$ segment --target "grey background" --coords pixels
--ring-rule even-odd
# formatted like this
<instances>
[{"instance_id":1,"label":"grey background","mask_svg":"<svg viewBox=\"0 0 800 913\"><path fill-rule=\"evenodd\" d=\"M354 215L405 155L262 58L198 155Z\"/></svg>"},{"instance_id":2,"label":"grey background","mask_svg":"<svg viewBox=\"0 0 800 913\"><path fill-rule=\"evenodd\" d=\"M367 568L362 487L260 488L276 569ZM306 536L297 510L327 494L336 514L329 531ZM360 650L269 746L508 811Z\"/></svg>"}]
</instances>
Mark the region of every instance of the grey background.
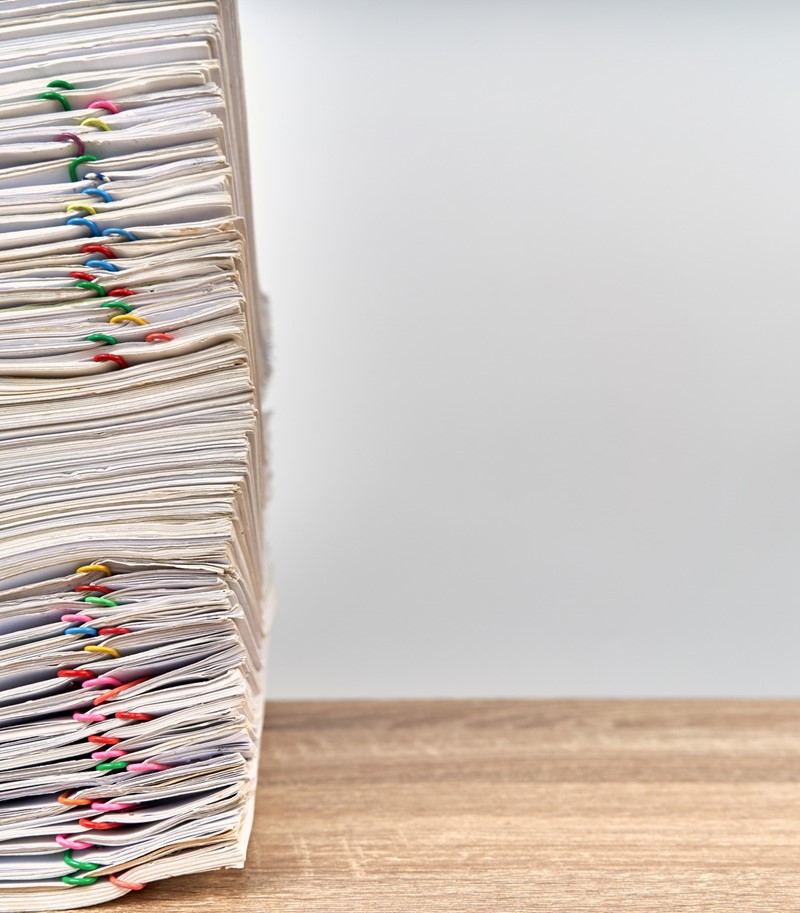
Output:
<instances>
[{"instance_id":1,"label":"grey background","mask_svg":"<svg viewBox=\"0 0 800 913\"><path fill-rule=\"evenodd\" d=\"M268 688L272 697L592 695L796 695L800 584L800 107L800 6L773 2L509 2L505 0L240 0L262 283L272 299L276 372L272 392L275 496L269 519L279 591Z\"/></svg>"}]
</instances>

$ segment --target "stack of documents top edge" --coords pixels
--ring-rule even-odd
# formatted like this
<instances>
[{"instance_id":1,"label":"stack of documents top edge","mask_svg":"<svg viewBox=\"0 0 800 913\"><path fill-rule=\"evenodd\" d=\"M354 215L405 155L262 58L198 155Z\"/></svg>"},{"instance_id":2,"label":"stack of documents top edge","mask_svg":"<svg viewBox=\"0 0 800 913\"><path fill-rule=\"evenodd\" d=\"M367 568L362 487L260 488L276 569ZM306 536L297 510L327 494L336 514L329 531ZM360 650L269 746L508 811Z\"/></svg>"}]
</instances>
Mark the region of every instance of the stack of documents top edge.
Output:
<instances>
[{"instance_id":1,"label":"stack of documents top edge","mask_svg":"<svg viewBox=\"0 0 800 913\"><path fill-rule=\"evenodd\" d=\"M0 913L83 907L113 899L166 877L243 864L252 818L271 600L262 526L266 482L261 401L267 377L266 322L254 272L245 130L235 5L227 0L6 0L0 4L0 651Z\"/></svg>"}]
</instances>

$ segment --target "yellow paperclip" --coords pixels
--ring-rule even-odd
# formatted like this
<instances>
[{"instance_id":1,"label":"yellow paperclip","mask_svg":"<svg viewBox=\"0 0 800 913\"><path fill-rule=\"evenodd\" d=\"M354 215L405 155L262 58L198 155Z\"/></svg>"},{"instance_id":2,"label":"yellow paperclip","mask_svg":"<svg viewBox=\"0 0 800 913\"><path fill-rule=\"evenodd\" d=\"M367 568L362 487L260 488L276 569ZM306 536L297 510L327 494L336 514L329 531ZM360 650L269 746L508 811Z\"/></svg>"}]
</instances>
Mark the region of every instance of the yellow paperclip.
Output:
<instances>
[{"instance_id":1,"label":"yellow paperclip","mask_svg":"<svg viewBox=\"0 0 800 913\"><path fill-rule=\"evenodd\" d=\"M94 571L102 571L107 576L112 576L112 572L105 564L89 564L77 568L76 573L82 573Z\"/></svg>"},{"instance_id":2,"label":"yellow paperclip","mask_svg":"<svg viewBox=\"0 0 800 913\"><path fill-rule=\"evenodd\" d=\"M79 210L83 210L87 211L90 215L97 215L96 209L92 206L88 204L80 203L70 203L65 207L65 211Z\"/></svg>"},{"instance_id":3,"label":"yellow paperclip","mask_svg":"<svg viewBox=\"0 0 800 913\"><path fill-rule=\"evenodd\" d=\"M83 648L85 652L101 653L105 653L109 654L115 658L121 658L121 654L115 649L111 647L96 645L90 645Z\"/></svg>"},{"instance_id":4,"label":"yellow paperclip","mask_svg":"<svg viewBox=\"0 0 800 913\"><path fill-rule=\"evenodd\" d=\"M91 117L93 118L88 118L81 122L79 126L95 126L100 128L106 131L110 131L111 127L103 121L97 118Z\"/></svg>"},{"instance_id":5,"label":"yellow paperclip","mask_svg":"<svg viewBox=\"0 0 800 913\"><path fill-rule=\"evenodd\" d=\"M133 314L120 314L110 318L109 323L120 323L126 321L131 321L141 326L149 325L149 322L138 316Z\"/></svg>"}]
</instances>

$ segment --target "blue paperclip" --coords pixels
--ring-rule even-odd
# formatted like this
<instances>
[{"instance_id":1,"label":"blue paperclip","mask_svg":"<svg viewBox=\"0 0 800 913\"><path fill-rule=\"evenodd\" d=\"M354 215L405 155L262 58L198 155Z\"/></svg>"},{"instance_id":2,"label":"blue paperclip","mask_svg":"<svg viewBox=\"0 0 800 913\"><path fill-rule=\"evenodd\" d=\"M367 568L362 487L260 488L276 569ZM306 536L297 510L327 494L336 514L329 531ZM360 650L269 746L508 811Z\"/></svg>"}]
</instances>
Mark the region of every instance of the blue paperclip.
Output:
<instances>
[{"instance_id":1,"label":"blue paperclip","mask_svg":"<svg viewBox=\"0 0 800 913\"><path fill-rule=\"evenodd\" d=\"M131 241L135 241L139 239L128 230L120 228L107 228L102 231L103 236L115 235L120 235Z\"/></svg>"},{"instance_id":2,"label":"blue paperclip","mask_svg":"<svg viewBox=\"0 0 800 913\"><path fill-rule=\"evenodd\" d=\"M98 187L93 187L89 188L85 188L79 192L89 195L95 195L101 197L106 202L113 202L113 199L108 192Z\"/></svg>"},{"instance_id":3,"label":"blue paperclip","mask_svg":"<svg viewBox=\"0 0 800 913\"><path fill-rule=\"evenodd\" d=\"M97 225L92 221L90 219L78 217L73 217L67 221L66 225L81 225L89 228L94 236L100 236L101 232Z\"/></svg>"}]
</instances>

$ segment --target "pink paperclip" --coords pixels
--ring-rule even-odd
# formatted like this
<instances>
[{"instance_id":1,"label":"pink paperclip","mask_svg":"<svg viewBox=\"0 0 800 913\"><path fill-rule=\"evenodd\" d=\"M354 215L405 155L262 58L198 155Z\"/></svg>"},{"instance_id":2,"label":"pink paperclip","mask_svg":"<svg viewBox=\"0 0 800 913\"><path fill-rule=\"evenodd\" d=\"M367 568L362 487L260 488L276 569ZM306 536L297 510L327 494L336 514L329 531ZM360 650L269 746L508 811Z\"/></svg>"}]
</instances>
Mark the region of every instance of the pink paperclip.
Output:
<instances>
[{"instance_id":1,"label":"pink paperclip","mask_svg":"<svg viewBox=\"0 0 800 913\"><path fill-rule=\"evenodd\" d=\"M71 839L62 835L56 835L55 840L59 845L68 849L79 850L88 849L92 848L93 844Z\"/></svg>"},{"instance_id":2,"label":"pink paperclip","mask_svg":"<svg viewBox=\"0 0 800 913\"><path fill-rule=\"evenodd\" d=\"M91 804L92 809L103 812L123 811L139 807L137 803L109 802L104 802L96 801Z\"/></svg>"},{"instance_id":3,"label":"pink paperclip","mask_svg":"<svg viewBox=\"0 0 800 913\"><path fill-rule=\"evenodd\" d=\"M113 114L119 113L119 108L114 103L104 99L100 99L93 102L87 106L90 109L103 109L107 110Z\"/></svg>"},{"instance_id":4,"label":"pink paperclip","mask_svg":"<svg viewBox=\"0 0 800 913\"><path fill-rule=\"evenodd\" d=\"M94 620L92 616L84 613L78 613L76 614L65 614L61 616L61 622L90 622Z\"/></svg>"},{"instance_id":5,"label":"pink paperclip","mask_svg":"<svg viewBox=\"0 0 800 913\"><path fill-rule=\"evenodd\" d=\"M76 712L72 714L73 719L79 722L97 722L104 721L108 718L103 714L95 712L88 713Z\"/></svg>"},{"instance_id":6,"label":"pink paperclip","mask_svg":"<svg viewBox=\"0 0 800 913\"><path fill-rule=\"evenodd\" d=\"M129 771L133 770L134 771L146 772L153 771L160 771L169 769L168 765L159 764L154 762L140 762L129 764L126 769Z\"/></svg>"},{"instance_id":7,"label":"pink paperclip","mask_svg":"<svg viewBox=\"0 0 800 913\"><path fill-rule=\"evenodd\" d=\"M109 758L117 758L125 755L127 753L123 750L117 749L106 749L108 750L96 751L91 754L92 759L103 760Z\"/></svg>"},{"instance_id":8,"label":"pink paperclip","mask_svg":"<svg viewBox=\"0 0 800 913\"><path fill-rule=\"evenodd\" d=\"M98 676L100 677L86 680L82 684L82 688L92 687L96 685L109 685L112 687L120 687L123 683L114 677L105 675Z\"/></svg>"}]
</instances>

